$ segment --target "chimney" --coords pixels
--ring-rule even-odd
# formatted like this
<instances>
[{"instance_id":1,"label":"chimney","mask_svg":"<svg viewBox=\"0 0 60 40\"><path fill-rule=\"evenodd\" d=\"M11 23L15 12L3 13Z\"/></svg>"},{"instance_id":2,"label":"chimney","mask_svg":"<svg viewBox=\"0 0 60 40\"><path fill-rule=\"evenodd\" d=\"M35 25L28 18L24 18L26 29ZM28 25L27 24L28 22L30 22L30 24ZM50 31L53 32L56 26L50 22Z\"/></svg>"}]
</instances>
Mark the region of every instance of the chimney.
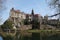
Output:
<instances>
[{"instance_id":1,"label":"chimney","mask_svg":"<svg viewBox=\"0 0 60 40\"><path fill-rule=\"evenodd\" d=\"M10 10L13 11L15 9L13 8Z\"/></svg>"}]
</instances>

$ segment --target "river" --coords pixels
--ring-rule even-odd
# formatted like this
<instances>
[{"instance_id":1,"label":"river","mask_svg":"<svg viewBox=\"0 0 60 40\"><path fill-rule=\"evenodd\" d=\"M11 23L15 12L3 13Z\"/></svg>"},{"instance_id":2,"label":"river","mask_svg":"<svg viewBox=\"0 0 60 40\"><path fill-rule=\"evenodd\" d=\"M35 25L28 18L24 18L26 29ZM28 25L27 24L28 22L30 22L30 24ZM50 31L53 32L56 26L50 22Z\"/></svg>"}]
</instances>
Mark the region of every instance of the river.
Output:
<instances>
[{"instance_id":1,"label":"river","mask_svg":"<svg viewBox=\"0 0 60 40\"><path fill-rule=\"evenodd\" d=\"M23 32L17 32L15 36L8 36L4 37L0 36L0 40L60 40L60 31L59 33L55 32L57 33L48 33L50 32L45 33L47 32L35 33Z\"/></svg>"}]
</instances>

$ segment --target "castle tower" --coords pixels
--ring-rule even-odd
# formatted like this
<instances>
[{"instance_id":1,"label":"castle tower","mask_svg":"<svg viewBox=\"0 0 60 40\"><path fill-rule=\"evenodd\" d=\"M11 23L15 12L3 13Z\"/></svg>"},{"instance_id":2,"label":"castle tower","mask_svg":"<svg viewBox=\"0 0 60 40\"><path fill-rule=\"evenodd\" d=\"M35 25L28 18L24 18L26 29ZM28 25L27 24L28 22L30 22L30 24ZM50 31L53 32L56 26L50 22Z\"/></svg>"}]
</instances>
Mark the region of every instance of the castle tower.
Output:
<instances>
[{"instance_id":1,"label":"castle tower","mask_svg":"<svg viewBox=\"0 0 60 40\"><path fill-rule=\"evenodd\" d=\"M32 15L32 23L31 21L32 25L32 29L40 29L40 23L38 21L38 17L36 16L39 16L34 14L34 10L33 9L31 13Z\"/></svg>"},{"instance_id":2,"label":"castle tower","mask_svg":"<svg viewBox=\"0 0 60 40\"><path fill-rule=\"evenodd\" d=\"M34 10L32 8L32 13L30 14L34 15Z\"/></svg>"}]
</instances>

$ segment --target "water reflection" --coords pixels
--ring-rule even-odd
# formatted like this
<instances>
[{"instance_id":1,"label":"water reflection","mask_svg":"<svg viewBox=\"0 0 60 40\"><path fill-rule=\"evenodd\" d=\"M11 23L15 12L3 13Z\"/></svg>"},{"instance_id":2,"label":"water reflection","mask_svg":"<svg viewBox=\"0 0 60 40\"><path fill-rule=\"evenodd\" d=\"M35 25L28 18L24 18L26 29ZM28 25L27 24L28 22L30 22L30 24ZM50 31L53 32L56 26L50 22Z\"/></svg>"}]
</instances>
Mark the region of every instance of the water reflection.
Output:
<instances>
[{"instance_id":1,"label":"water reflection","mask_svg":"<svg viewBox=\"0 0 60 40\"><path fill-rule=\"evenodd\" d=\"M0 40L4 40L3 39L0 35Z\"/></svg>"},{"instance_id":2,"label":"water reflection","mask_svg":"<svg viewBox=\"0 0 60 40\"><path fill-rule=\"evenodd\" d=\"M40 40L40 33L32 33L32 40Z\"/></svg>"},{"instance_id":3,"label":"water reflection","mask_svg":"<svg viewBox=\"0 0 60 40\"><path fill-rule=\"evenodd\" d=\"M21 33L17 32L15 36L15 40L30 40L31 38L31 34L33 33L23 32L19 32Z\"/></svg>"},{"instance_id":4,"label":"water reflection","mask_svg":"<svg viewBox=\"0 0 60 40\"><path fill-rule=\"evenodd\" d=\"M54 34L56 35L47 36L43 36L42 39L43 40L60 40L60 34Z\"/></svg>"},{"instance_id":5,"label":"water reflection","mask_svg":"<svg viewBox=\"0 0 60 40\"><path fill-rule=\"evenodd\" d=\"M8 35L2 38L5 40L60 40L60 33L56 33L58 32L54 33L44 32L38 33L34 33L22 32L18 32L14 35L16 36L12 36Z\"/></svg>"}]
</instances>

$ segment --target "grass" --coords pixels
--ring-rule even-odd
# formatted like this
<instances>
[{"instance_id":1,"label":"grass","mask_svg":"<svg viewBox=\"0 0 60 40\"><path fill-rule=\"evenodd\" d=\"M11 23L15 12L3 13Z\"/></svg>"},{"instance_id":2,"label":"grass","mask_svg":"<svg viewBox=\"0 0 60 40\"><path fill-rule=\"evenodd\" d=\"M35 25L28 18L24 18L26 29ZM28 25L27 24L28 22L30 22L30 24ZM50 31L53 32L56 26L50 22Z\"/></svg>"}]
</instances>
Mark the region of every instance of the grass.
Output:
<instances>
[{"instance_id":1,"label":"grass","mask_svg":"<svg viewBox=\"0 0 60 40\"><path fill-rule=\"evenodd\" d=\"M34 29L36 30L29 30L19 31L21 32L25 32L36 33L48 32L49 33L53 32L54 33L59 32L60 34L60 30L40 30ZM3 36L9 35L13 36L16 34L14 33L8 33L8 34L5 32L3 32L1 33L0 34Z\"/></svg>"},{"instance_id":2,"label":"grass","mask_svg":"<svg viewBox=\"0 0 60 40\"><path fill-rule=\"evenodd\" d=\"M60 30L25 30L28 32L37 32L35 33L40 32L60 32Z\"/></svg>"}]
</instances>

